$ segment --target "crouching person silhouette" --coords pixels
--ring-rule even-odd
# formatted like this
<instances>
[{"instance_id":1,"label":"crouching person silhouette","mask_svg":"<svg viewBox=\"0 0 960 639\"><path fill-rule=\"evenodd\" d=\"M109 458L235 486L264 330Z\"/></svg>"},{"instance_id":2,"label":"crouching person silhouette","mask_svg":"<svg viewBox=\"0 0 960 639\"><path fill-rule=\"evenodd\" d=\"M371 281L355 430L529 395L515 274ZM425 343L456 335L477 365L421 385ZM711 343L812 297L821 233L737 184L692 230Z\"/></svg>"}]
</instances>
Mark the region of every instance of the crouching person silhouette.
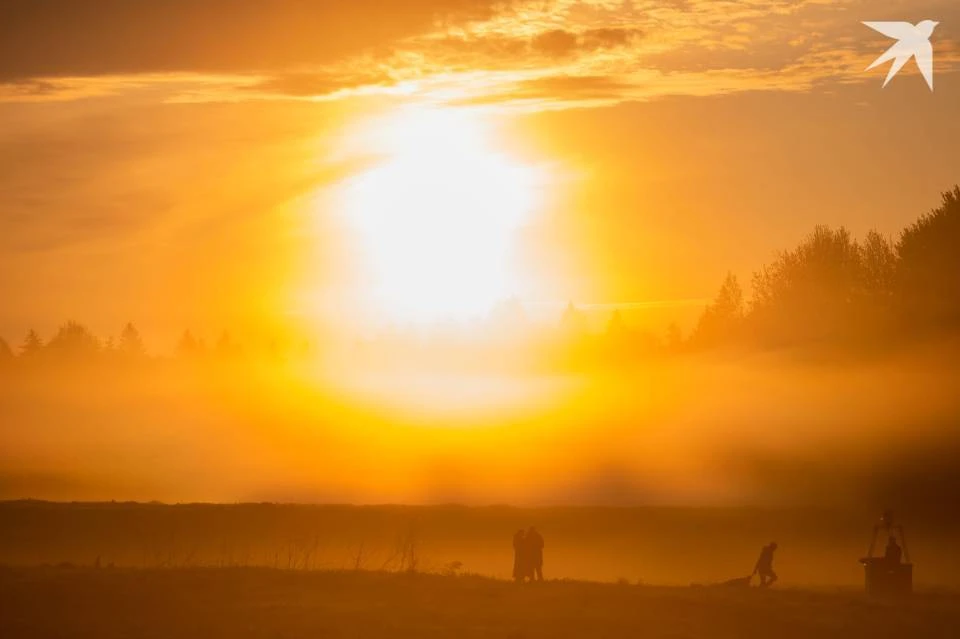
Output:
<instances>
[{"instance_id":1,"label":"crouching person silhouette","mask_svg":"<svg viewBox=\"0 0 960 639\"><path fill-rule=\"evenodd\" d=\"M766 588L773 584L779 578L773 569L773 565L774 553L778 547L776 542L772 542L768 545L763 547L752 574L760 576L760 587Z\"/></svg>"}]
</instances>

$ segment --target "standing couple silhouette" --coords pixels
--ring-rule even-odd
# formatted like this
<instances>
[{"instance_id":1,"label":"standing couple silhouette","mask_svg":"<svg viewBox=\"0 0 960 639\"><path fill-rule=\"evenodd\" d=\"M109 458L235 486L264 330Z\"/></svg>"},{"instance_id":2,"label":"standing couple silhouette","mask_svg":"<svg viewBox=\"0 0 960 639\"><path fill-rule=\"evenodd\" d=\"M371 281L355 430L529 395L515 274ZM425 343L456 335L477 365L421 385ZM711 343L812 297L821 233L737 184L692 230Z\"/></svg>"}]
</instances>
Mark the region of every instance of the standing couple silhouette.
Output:
<instances>
[{"instance_id":1,"label":"standing couple silhouette","mask_svg":"<svg viewBox=\"0 0 960 639\"><path fill-rule=\"evenodd\" d=\"M543 581L542 569L544 540L532 525L527 531L518 530L513 537L514 558L513 577L516 582L533 581Z\"/></svg>"}]
</instances>

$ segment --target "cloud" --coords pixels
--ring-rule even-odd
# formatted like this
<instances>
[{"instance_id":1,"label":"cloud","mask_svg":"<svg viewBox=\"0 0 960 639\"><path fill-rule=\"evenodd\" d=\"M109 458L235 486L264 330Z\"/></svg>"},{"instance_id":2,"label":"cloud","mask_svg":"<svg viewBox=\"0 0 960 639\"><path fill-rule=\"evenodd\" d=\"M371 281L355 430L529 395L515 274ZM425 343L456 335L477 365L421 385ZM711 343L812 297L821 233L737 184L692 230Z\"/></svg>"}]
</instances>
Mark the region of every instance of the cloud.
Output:
<instances>
[{"instance_id":1,"label":"cloud","mask_svg":"<svg viewBox=\"0 0 960 639\"><path fill-rule=\"evenodd\" d=\"M477 104L575 106L681 95L700 96L751 90L809 90L823 83L866 81L859 59L873 53L871 35L861 32L860 17L885 18L895 6L888 0L866 7L862 0L798 0L744 0L739 2L636 0L627 3L595 0L411 0L400 3L324 0L165 0L159 3L142 0L0 0L0 101L69 100L165 84L168 101L188 102L278 99L333 99L381 93L434 101ZM957 61L957 36L944 26L937 35L937 74L953 71ZM942 0L928 0L922 8L943 21L960 13Z\"/></svg>"},{"instance_id":2,"label":"cloud","mask_svg":"<svg viewBox=\"0 0 960 639\"><path fill-rule=\"evenodd\" d=\"M583 37L584 47L588 49L600 49L621 46L627 46L642 37L643 33L640 29L634 28L619 27L615 28L602 28L590 29L584 32Z\"/></svg>"},{"instance_id":3,"label":"cloud","mask_svg":"<svg viewBox=\"0 0 960 639\"><path fill-rule=\"evenodd\" d=\"M532 48L536 51L551 56L563 56L571 53L577 48L578 42L577 36L571 32L560 29L553 29L539 34L532 39Z\"/></svg>"},{"instance_id":4,"label":"cloud","mask_svg":"<svg viewBox=\"0 0 960 639\"><path fill-rule=\"evenodd\" d=\"M282 74L271 76L250 84L246 89L257 93L307 97L327 95L342 91L368 87L391 86L396 80L387 73L379 71L368 71L353 74L343 73L313 73L303 72Z\"/></svg>"},{"instance_id":5,"label":"cloud","mask_svg":"<svg viewBox=\"0 0 960 639\"><path fill-rule=\"evenodd\" d=\"M511 87L500 92L485 93L460 100L458 104L474 106L504 104L535 104L544 108L550 103L594 105L619 101L624 95L628 95L633 86L628 81L611 76L582 76L556 75L535 78L518 82Z\"/></svg>"},{"instance_id":6,"label":"cloud","mask_svg":"<svg viewBox=\"0 0 960 639\"><path fill-rule=\"evenodd\" d=\"M0 82L11 82L40 77L85 76L144 73L192 72L199 73L245 73L333 63L360 52L432 29L439 22L482 19L491 16L493 0L407 0L402 3L385 3L378 0L315 0L160 0L0 0Z\"/></svg>"}]
</instances>

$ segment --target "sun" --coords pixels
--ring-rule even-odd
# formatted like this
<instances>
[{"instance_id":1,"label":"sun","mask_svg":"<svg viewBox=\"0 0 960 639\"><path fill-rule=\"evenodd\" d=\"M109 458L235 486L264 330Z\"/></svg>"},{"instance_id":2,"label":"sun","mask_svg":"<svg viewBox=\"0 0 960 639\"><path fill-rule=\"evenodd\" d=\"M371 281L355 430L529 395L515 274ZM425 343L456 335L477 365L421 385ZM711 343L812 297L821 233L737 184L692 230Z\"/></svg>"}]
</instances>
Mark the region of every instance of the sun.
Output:
<instances>
[{"instance_id":1,"label":"sun","mask_svg":"<svg viewBox=\"0 0 960 639\"><path fill-rule=\"evenodd\" d=\"M342 206L350 228L355 233L368 287L366 295L379 313L394 321L423 323L465 319L485 314L496 302L515 294L516 275L513 256L517 233L537 207L541 171L518 161L493 146L494 135L487 121L471 110L447 108L418 108L403 111L366 127L368 143L382 159L378 164L342 183Z\"/></svg>"}]
</instances>

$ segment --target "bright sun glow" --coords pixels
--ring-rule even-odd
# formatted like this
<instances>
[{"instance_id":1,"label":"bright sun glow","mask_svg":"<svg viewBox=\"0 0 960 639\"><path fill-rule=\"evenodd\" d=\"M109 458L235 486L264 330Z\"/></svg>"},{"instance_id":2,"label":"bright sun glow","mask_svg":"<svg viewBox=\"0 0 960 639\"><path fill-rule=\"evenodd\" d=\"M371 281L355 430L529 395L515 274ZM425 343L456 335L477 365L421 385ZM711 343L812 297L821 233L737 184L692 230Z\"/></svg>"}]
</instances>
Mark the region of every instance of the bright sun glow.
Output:
<instances>
[{"instance_id":1,"label":"bright sun glow","mask_svg":"<svg viewBox=\"0 0 960 639\"><path fill-rule=\"evenodd\" d=\"M344 183L344 209L359 239L370 280L372 303L393 320L426 322L473 317L487 312L495 303L515 293L512 251L517 230L528 220L538 201L538 170L520 163L491 146L492 135L481 118L471 111L453 109L422 109L406 111L370 126L366 131L376 152L383 155L385 161Z\"/></svg>"}]
</instances>

